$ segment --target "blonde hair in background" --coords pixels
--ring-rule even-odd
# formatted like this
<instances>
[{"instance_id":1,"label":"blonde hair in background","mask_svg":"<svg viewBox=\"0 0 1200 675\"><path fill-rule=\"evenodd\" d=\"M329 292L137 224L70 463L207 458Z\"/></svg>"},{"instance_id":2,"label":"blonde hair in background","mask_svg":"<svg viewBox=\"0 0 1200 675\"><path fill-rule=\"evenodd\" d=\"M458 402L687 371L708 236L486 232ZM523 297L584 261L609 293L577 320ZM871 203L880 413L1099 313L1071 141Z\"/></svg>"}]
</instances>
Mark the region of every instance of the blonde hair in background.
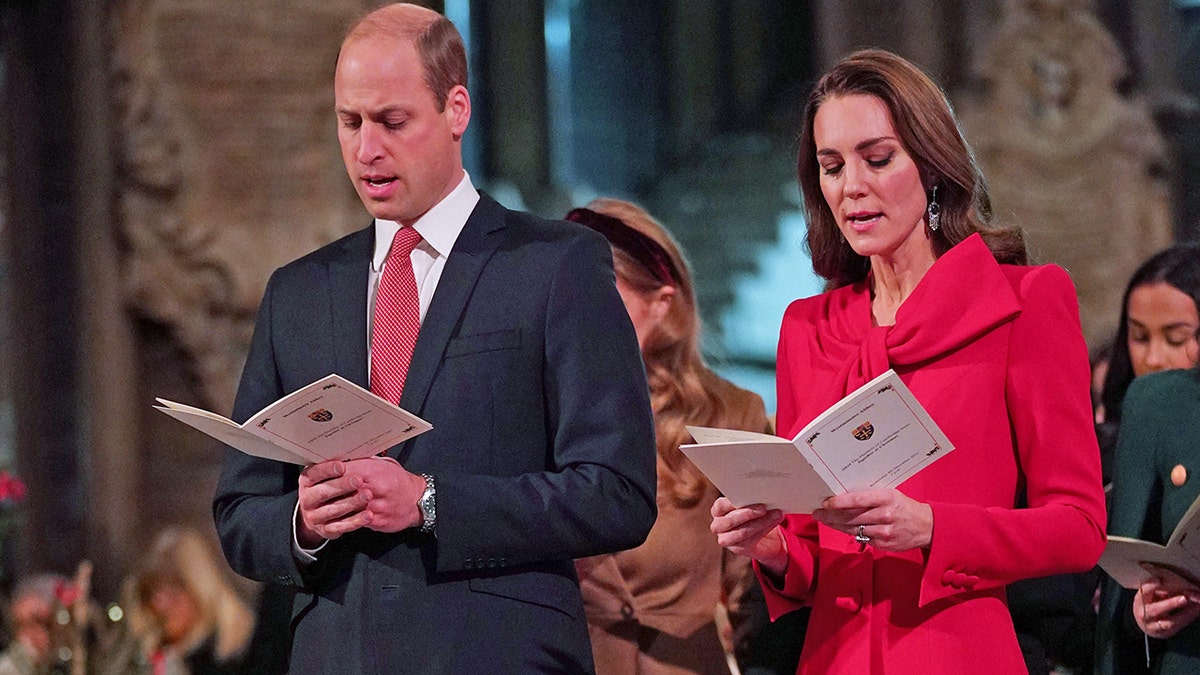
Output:
<instances>
[{"instance_id":1,"label":"blonde hair in background","mask_svg":"<svg viewBox=\"0 0 1200 675\"><path fill-rule=\"evenodd\" d=\"M703 496L709 481L678 449L681 444L693 442L684 425L712 426L719 423L725 411L725 402L717 396L719 378L704 362L700 349L700 322L689 268L678 245L664 227L637 205L621 200L600 198L586 205L591 210L617 219L658 243L669 255L680 278L667 315L644 340L643 354L655 423L659 494L669 496L673 503L681 507L691 507ZM664 286L651 272L622 250L613 246L615 274L634 291L649 294Z\"/></svg>"},{"instance_id":2,"label":"blonde hair in background","mask_svg":"<svg viewBox=\"0 0 1200 675\"><path fill-rule=\"evenodd\" d=\"M146 606L155 585L159 583L175 583L193 599L198 609L199 617L187 636L175 646L181 654L186 654L210 637L214 637L214 652L217 660L223 662L244 652L250 640L254 625L254 616L229 581L225 568L219 563L211 546L195 530L179 527L169 527L159 533L145 556L138 572L126 582L123 594L131 632L137 637L144 654L149 655L162 646L162 627Z\"/></svg>"}]
</instances>

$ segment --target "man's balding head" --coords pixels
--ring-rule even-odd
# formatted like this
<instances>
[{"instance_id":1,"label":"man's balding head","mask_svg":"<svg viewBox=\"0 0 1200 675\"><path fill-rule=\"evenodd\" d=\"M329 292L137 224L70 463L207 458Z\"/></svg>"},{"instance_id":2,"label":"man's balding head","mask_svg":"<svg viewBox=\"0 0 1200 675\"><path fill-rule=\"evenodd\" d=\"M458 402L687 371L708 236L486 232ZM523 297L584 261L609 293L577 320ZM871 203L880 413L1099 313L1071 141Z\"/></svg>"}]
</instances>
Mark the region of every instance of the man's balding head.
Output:
<instances>
[{"instance_id":1,"label":"man's balding head","mask_svg":"<svg viewBox=\"0 0 1200 675\"><path fill-rule=\"evenodd\" d=\"M444 109L448 92L456 85L467 86L468 72L465 48L460 34L452 22L442 15L430 9L410 3L396 3L382 7L363 16L351 27L343 41L343 49L352 42L381 39L415 44L424 68L424 80L434 94L439 111Z\"/></svg>"}]
</instances>

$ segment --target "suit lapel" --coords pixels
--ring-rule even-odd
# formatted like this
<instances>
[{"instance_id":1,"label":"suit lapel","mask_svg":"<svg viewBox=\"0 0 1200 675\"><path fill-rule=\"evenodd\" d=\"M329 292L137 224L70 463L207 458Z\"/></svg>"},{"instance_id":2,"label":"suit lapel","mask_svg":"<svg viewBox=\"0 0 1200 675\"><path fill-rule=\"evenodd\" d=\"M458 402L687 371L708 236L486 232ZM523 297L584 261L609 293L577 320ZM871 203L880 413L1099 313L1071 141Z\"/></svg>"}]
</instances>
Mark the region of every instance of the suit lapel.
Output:
<instances>
[{"instance_id":1,"label":"suit lapel","mask_svg":"<svg viewBox=\"0 0 1200 675\"><path fill-rule=\"evenodd\" d=\"M506 209L485 194L481 194L479 201L455 243L446 263L420 330L401 400L401 408L419 413L423 406L452 334L472 294L479 276L487 261L496 250L498 238L491 235L505 226Z\"/></svg>"},{"instance_id":2,"label":"suit lapel","mask_svg":"<svg viewBox=\"0 0 1200 675\"><path fill-rule=\"evenodd\" d=\"M374 240L374 225L362 231L362 236L348 239L341 255L329 263L331 315L333 324L330 328L333 336L335 367L340 375L365 388L369 388L367 361L368 338L367 333L366 296L370 263Z\"/></svg>"}]
</instances>

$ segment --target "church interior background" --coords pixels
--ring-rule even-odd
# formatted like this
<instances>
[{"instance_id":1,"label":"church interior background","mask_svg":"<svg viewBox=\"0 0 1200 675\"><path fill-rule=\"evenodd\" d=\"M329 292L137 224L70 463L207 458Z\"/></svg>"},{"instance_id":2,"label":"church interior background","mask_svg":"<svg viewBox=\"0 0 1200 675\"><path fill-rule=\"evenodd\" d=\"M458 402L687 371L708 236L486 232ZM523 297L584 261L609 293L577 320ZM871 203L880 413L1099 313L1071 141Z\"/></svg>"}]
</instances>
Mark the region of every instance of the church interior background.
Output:
<instances>
[{"instance_id":1,"label":"church interior background","mask_svg":"<svg viewBox=\"0 0 1200 675\"><path fill-rule=\"evenodd\" d=\"M473 117L466 144L467 169L477 184L508 206L556 217L598 195L631 198L653 213L679 238L695 270L708 359L731 379L761 394L773 410L774 349L781 315L789 300L821 292L806 260L793 143L801 98L816 74L856 46L891 48L927 69L947 91L988 177L999 219L1024 225L1038 261L1061 263L1076 279L1087 340L1094 349L1113 331L1124 282L1140 260L1173 241L1200 238L1200 0L736 0L449 0L428 3L454 20L469 43ZM143 546L160 526L181 522L212 531L209 503L221 454L206 438L152 410L155 396L229 412L261 292L273 268L369 222L342 170L333 127L331 79L340 36L350 18L381 3L362 0L109 0L11 0L0 5L0 177L0 294L0 466L21 476L29 488L15 529L2 538L0 584L29 569L71 573L80 559L93 560L97 597L111 597Z\"/></svg>"}]
</instances>

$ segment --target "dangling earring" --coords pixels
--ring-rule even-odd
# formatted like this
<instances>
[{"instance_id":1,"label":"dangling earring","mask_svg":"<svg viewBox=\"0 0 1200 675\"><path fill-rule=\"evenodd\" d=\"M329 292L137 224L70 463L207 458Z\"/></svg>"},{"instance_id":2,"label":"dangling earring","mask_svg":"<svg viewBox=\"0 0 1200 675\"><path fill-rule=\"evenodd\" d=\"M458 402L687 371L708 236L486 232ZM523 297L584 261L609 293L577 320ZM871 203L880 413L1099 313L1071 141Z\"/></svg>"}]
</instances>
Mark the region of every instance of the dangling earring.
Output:
<instances>
[{"instance_id":1,"label":"dangling earring","mask_svg":"<svg viewBox=\"0 0 1200 675\"><path fill-rule=\"evenodd\" d=\"M935 232L940 228L940 206L937 200L937 185L933 187L932 195L927 207L927 223L930 231Z\"/></svg>"}]
</instances>

